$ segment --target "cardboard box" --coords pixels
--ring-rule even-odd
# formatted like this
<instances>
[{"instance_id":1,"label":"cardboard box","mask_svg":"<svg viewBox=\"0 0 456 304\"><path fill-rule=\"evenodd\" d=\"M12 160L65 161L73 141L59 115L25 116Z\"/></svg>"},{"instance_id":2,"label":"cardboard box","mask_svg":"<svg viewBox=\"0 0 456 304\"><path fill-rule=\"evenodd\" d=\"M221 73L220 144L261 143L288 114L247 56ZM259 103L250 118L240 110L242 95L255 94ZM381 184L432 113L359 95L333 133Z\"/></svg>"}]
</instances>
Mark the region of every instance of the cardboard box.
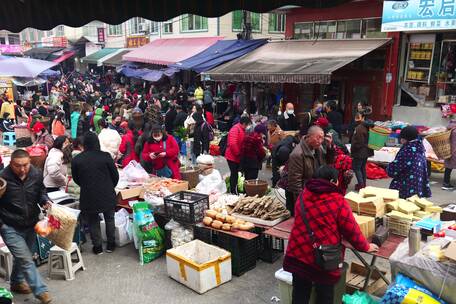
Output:
<instances>
[{"instance_id":1,"label":"cardboard box","mask_svg":"<svg viewBox=\"0 0 456 304\"><path fill-rule=\"evenodd\" d=\"M350 207L351 207L352 211L360 215L370 216L375 217L382 217L385 213L385 204L383 198L378 196L362 197L358 194L353 192L349 192L345 197L349 203Z\"/></svg>"},{"instance_id":2,"label":"cardboard box","mask_svg":"<svg viewBox=\"0 0 456 304\"><path fill-rule=\"evenodd\" d=\"M355 219L360 227L362 233L366 238L370 238L375 232L375 218L373 217L365 216L361 216L354 213L354 215Z\"/></svg>"},{"instance_id":3,"label":"cardboard box","mask_svg":"<svg viewBox=\"0 0 456 304\"><path fill-rule=\"evenodd\" d=\"M444 254L447 258L456 262L456 241L452 241L454 242L451 242L447 249L446 249Z\"/></svg>"},{"instance_id":4,"label":"cardboard box","mask_svg":"<svg viewBox=\"0 0 456 304\"><path fill-rule=\"evenodd\" d=\"M181 191L185 191L189 190L189 185L188 181L182 181L179 183L168 187L168 190L172 193L180 192Z\"/></svg>"}]
</instances>

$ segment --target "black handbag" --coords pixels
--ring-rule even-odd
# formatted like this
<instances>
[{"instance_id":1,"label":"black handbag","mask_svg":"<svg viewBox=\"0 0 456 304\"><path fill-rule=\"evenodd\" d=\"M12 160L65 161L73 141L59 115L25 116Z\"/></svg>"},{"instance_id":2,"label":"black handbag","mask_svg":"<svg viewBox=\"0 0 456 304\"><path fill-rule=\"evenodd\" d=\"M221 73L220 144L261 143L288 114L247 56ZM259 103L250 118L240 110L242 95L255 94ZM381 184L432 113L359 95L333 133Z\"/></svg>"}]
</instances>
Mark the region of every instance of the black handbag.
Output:
<instances>
[{"instance_id":1,"label":"black handbag","mask_svg":"<svg viewBox=\"0 0 456 304\"><path fill-rule=\"evenodd\" d=\"M337 245L322 245L318 246L316 243L313 231L311 229L307 219L303 201L303 196L301 192L300 198L301 216L304 223L305 224L311 240L314 251L314 255L316 264L321 268L326 271L332 271L343 268L342 253L342 247L340 243Z\"/></svg>"}]
</instances>

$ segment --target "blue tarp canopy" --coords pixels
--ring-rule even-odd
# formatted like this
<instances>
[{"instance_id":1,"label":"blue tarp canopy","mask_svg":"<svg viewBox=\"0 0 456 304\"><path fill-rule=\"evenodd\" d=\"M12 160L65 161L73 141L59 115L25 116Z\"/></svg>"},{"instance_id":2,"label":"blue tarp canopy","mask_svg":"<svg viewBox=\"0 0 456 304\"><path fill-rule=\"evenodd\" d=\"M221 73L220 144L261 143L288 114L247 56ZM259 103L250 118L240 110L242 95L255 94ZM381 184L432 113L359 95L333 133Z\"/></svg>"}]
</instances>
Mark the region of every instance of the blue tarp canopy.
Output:
<instances>
[{"instance_id":1,"label":"blue tarp canopy","mask_svg":"<svg viewBox=\"0 0 456 304\"><path fill-rule=\"evenodd\" d=\"M141 79L152 82L155 82L159 80L164 76L172 77L176 73L180 70L172 67L159 70L145 68L137 69L131 66L125 65L118 70L118 72L128 77Z\"/></svg>"},{"instance_id":2,"label":"blue tarp canopy","mask_svg":"<svg viewBox=\"0 0 456 304\"><path fill-rule=\"evenodd\" d=\"M259 39L255 40L221 40L200 53L187 59L169 66L184 70L192 70L198 73L207 71L228 61L238 58L250 52L267 43L267 39Z\"/></svg>"}]
</instances>

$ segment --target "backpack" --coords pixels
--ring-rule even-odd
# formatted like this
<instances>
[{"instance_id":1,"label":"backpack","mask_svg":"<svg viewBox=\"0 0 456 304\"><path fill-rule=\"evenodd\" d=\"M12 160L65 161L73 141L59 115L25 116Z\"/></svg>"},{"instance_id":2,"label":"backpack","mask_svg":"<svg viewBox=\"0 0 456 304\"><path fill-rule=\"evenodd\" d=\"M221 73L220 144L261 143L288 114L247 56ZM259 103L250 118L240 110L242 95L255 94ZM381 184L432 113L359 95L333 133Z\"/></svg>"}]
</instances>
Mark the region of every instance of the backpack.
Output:
<instances>
[{"instance_id":1,"label":"backpack","mask_svg":"<svg viewBox=\"0 0 456 304\"><path fill-rule=\"evenodd\" d=\"M212 127L208 122L204 122L201 127L201 130L203 133L205 126L208 130L208 140L209 142L213 141L215 136L214 135L214 131Z\"/></svg>"},{"instance_id":2,"label":"backpack","mask_svg":"<svg viewBox=\"0 0 456 304\"><path fill-rule=\"evenodd\" d=\"M227 150L228 140L228 134L222 136L219 143L220 153L221 156L225 156L226 150Z\"/></svg>"}]
</instances>

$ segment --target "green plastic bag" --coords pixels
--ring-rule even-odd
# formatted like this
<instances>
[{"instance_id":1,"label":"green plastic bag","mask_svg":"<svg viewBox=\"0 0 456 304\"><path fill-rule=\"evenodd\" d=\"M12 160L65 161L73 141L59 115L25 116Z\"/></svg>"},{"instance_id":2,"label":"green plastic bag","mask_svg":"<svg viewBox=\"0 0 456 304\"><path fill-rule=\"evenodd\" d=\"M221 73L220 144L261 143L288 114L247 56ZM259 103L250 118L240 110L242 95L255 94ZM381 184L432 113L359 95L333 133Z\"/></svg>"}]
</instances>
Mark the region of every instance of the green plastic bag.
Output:
<instances>
[{"instance_id":1,"label":"green plastic bag","mask_svg":"<svg viewBox=\"0 0 456 304\"><path fill-rule=\"evenodd\" d=\"M237 187L238 193L244 193L244 185L245 177L240 173L238 173L238 185ZM229 191L230 187L230 177L228 176L225 180L228 191Z\"/></svg>"},{"instance_id":2,"label":"green plastic bag","mask_svg":"<svg viewBox=\"0 0 456 304\"><path fill-rule=\"evenodd\" d=\"M346 294L344 295L342 300L344 304L378 304L378 302L371 298L367 293L359 291L357 291L352 295Z\"/></svg>"},{"instance_id":3,"label":"green plastic bag","mask_svg":"<svg viewBox=\"0 0 456 304\"><path fill-rule=\"evenodd\" d=\"M5 288L0 288L0 299L5 300L11 300L10 304L12 302L13 296L11 292Z\"/></svg>"}]
</instances>

